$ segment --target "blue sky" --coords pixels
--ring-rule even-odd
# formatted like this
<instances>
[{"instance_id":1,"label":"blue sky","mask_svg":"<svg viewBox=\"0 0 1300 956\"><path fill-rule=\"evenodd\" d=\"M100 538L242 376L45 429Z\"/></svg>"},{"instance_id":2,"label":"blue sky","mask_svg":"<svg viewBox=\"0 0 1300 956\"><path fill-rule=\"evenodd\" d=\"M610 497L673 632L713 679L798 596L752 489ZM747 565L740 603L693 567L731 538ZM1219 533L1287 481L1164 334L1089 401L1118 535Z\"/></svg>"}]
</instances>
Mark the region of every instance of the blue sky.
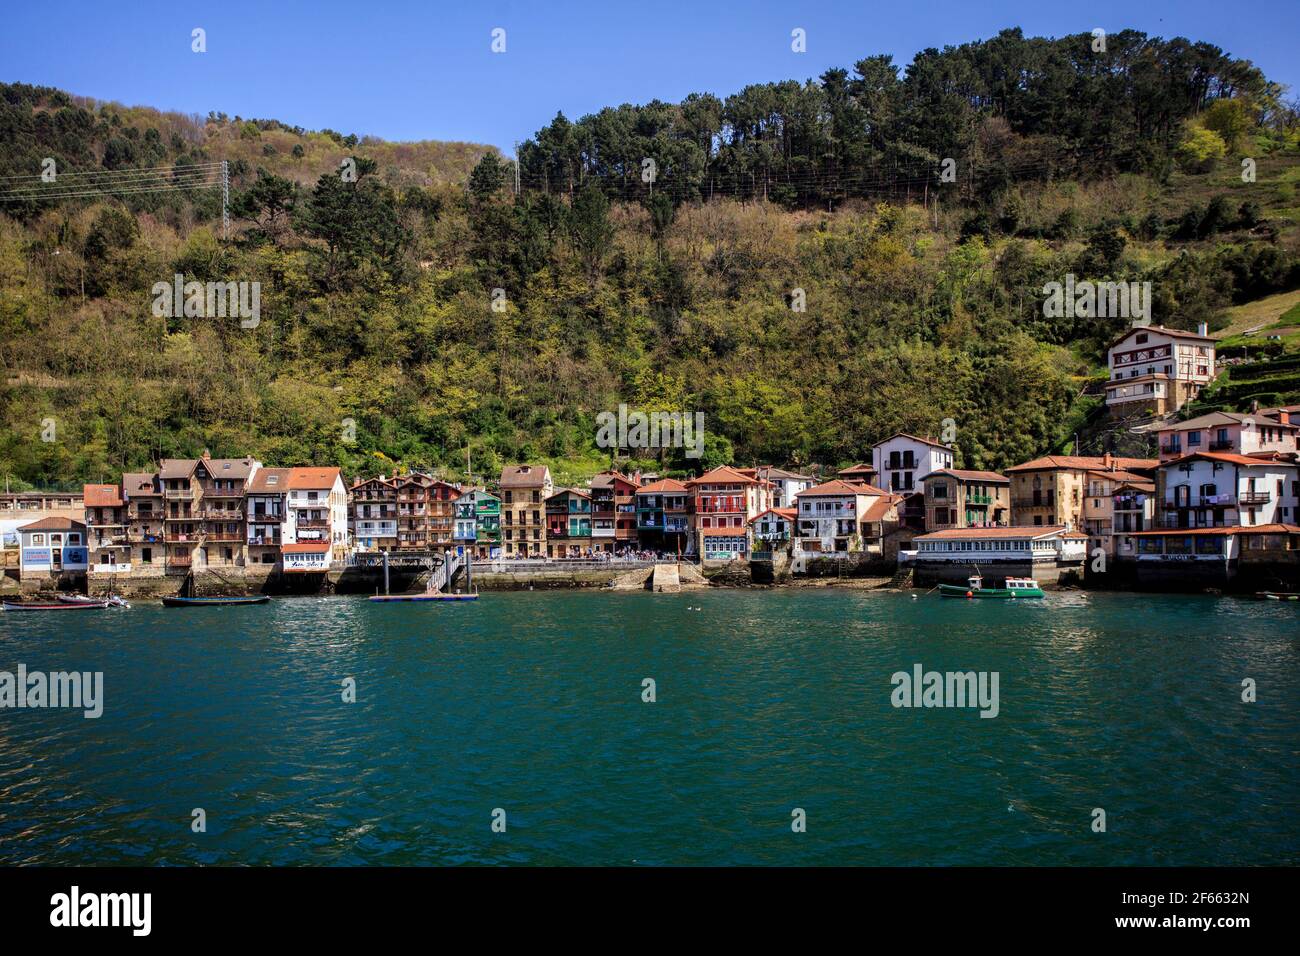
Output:
<instances>
[{"instance_id":1,"label":"blue sky","mask_svg":"<svg viewBox=\"0 0 1300 956\"><path fill-rule=\"evenodd\" d=\"M904 66L917 50L990 37L1007 26L1021 26L1027 35L1056 36L1103 27L1206 40L1258 64L1269 77L1300 91L1300 4L1294 0L1057 3L1029 0L762 2L521 2L435 2L231 0L220 3L146 2L116 4L96 2L10 4L0 25L0 80L50 85L97 98L202 114L211 110L389 139L443 139L493 143L507 152L561 111L573 119L606 105L662 99L673 102L696 90L725 95L755 82L816 77L829 66L849 67L863 56L884 52ZM807 53L792 53L789 35L798 26L807 32ZM191 29L206 29L208 52L191 52ZM491 53L491 30L506 30L506 53Z\"/></svg>"}]
</instances>

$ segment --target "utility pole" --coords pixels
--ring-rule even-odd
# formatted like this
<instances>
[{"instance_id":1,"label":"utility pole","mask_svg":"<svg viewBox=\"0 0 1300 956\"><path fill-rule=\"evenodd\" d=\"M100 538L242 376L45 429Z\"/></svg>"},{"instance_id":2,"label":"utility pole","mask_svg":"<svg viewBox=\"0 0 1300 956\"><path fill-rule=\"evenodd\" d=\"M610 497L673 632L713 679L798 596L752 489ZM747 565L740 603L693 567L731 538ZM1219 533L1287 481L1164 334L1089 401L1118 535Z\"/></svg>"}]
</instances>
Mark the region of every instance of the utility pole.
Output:
<instances>
[{"instance_id":1,"label":"utility pole","mask_svg":"<svg viewBox=\"0 0 1300 956\"><path fill-rule=\"evenodd\" d=\"M221 160L222 194L222 224L223 240L228 239L229 225L229 175L228 160Z\"/></svg>"},{"instance_id":2,"label":"utility pole","mask_svg":"<svg viewBox=\"0 0 1300 956\"><path fill-rule=\"evenodd\" d=\"M519 149L519 142L515 140L514 149L514 191L516 198L520 192L520 172Z\"/></svg>"}]
</instances>

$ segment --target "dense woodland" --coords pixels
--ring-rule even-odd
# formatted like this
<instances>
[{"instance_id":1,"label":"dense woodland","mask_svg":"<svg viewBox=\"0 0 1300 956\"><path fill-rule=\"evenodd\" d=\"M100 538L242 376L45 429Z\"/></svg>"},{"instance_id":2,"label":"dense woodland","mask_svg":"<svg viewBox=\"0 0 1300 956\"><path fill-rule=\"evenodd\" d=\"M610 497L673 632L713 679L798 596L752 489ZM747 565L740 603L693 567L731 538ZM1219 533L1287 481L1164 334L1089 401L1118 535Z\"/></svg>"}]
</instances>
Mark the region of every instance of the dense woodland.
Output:
<instances>
[{"instance_id":1,"label":"dense woodland","mask_svg":"<svg viewBox=\"0 0 1300 956\"><path fill-rule=\"evenodd\" d=\"M609 464L596 442L595 414L619 407L705 412L709 441L699 463L665 452L659 464L673 472L729 461L835 465L863 458L871 443L898 429L935 435L952 418L962 465L995 469L1068 444L1096 413L1095 387L1106 344L1125 320L1044 318L1042 287L1065 276L1152 282L1155 322L1220 327L1228 306L1300 286L1297 240L1300 129L1295 106L1251 64L1205 44L1115 33L1098 53L1089 34L1048 41L1008 31L991 40L920 53L902 70L878 56L812 80L751 86L731 96L610 108L572 122L559 115L521 147L518 171L490 147L432 142L401 144L214 113L203 119L86 100L50 88L0 84L0 470L15 487L106 480L165 456L256 454L267 464L337 463L353 474L416 466L486 475L512 460L548 461L569 481ZM261 323L153 316L150 289L179 272L189 279L261 282ZM232 233L221 239L221 197L211 164L230 160ZM45 158L56 159L60 192L40 191ZM1257 181L1243 182L1241 160L1257 162Z\"/></svg>"}]
</instances>

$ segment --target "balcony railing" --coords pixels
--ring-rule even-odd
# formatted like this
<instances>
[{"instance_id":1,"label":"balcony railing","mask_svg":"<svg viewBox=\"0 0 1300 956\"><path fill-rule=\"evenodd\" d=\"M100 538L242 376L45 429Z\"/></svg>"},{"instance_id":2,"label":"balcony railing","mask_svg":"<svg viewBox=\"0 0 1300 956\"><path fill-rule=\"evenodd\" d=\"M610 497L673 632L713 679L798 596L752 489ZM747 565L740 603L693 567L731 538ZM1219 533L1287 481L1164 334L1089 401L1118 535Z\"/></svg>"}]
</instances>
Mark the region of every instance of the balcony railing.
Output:
<instances>
[{"instance_id":1,"label":"balcony railing","mask_svg":"<svg viewBox=\"0 0 1300 956\"><path fill-rule=\"evenodd\" d=\"M1229 440L1217 441L1211 442L1208 446L1209 452L1227 451L1233 449L1235 443Z\"/></svg>"},{"instance_id":2,"label":"balcony railing","mask_svg":"<svg viewBox=\"0 0 1300 956\"><path fill-rule=\"evenodd\" d=\"M994 500L993 496L986 494L968 494L966 498L967 504L985 505L992 504Z\"/></svg>"},{"instance_id":3,"label":"balcony railing","mask_svg":"<svg viewBox=\"0 0 1300 956\"><path fill-rule=\"evenodd\" d=\"M1246 505L1266 504L1272 500L1272 494L1266 491L1262 492L1258 491L1249 491L1239 493L1238 498L1239 504Z\"/></svg>"},{"instance_id":4,"label":"balcony railing","mask_svg":"<svg viewBox=\"0 0 1300 956\"><path fill-rule=\"evenodd\" d=\"M1182 450L1182 444L1173 443L1169 444L1162 444L1159 451L1163 454L1181 454Z\"/></svg>"}]
</instances>

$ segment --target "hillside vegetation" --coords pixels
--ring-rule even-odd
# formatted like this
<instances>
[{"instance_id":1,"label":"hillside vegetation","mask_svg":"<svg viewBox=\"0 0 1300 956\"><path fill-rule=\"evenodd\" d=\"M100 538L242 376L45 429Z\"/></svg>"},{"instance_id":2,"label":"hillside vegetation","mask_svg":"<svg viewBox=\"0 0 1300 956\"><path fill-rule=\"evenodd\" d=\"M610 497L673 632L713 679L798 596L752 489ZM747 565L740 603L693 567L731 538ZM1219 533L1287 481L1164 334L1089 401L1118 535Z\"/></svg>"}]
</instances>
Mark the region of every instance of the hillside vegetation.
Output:
<instances>
[{"instance_id":1,"label":"hillside vegetation","mask_svg":"<svg viewBox=\"0 0 1300 956\"><path fill-rule=\"evenodd\" d=\"M677 473L725 461L838 464L863 458L871 443L898 429L936 435L953 430L963 466L996 469L1069 444L1092 415L1105 344L1128 320L1044 316L1043 285L1066 277L1152 282L1154 322L1227 327L1232 307L1300 288L1297 112L1253 66L1204 44L1118 33L1098 55L1089 36L1028 40L1012 30L992 40L921 54L903 71L878 56L812 81L751 87L724 100L702 93L675 104L623 105L574 122L558 116L521 148L519 176L493 149L465 144L395 144L215 115L203 120L86 101L46 88L0 85L0 194L25 198L0 204L0 474L42 485L105 479L163 456L255 454L268 464L338 463L352 474L420 465L460 475L468 452L476 475L520 459L555 463L561 481L577 480L610 460L595 444L597 413L619 407L705 412L708 437L701 461L665 451L656 464ZM152 286L180 273L188 280L260 282L260 321L154 316ZM121 175L231 160L233 235L221 240L220 192L183 176L169 190L127 191ZM104 186L92 195L43 198L28 187L46 156Z\"/></svg>"}]
</instances>

